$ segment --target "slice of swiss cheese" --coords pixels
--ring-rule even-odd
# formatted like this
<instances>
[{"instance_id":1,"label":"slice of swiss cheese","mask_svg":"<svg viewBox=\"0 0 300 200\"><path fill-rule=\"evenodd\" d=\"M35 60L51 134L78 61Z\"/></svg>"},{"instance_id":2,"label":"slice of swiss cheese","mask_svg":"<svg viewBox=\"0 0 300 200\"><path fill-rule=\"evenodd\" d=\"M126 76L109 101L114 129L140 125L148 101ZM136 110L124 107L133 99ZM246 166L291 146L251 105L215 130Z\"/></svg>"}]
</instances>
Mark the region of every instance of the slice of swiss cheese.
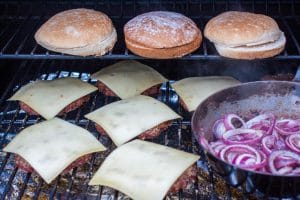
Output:
<instances>
[{"instance_id":1,"label":"slice of swiss cheese","mask_svg":"<svg viewBox=\"0 0 300 200\"><path fill-rule=\"evenodd\" d=\"M24 129L3 149L4 151L14 153L19 155L26 160L43 179L48 183L55 179L62 171L81 156L92 153L107 150L91 133L84 129L58 118L53 118L53 119L39 123Z\"/></svg>"},{"instance_id":2,"label":"slice of swiss cheese","mask_svg":"<svg viewBox=\"0 0 300 200\"><path fill-rule=\"evenodd\" d=\"M199 159L199 156L181 151L165 146L140 140L135 140L123 145L115 150L106 158L101 166L90 181L89 185L102 185L114 188L126 194L134 199L143 200L156 200L163 199L172 185L181 175L184 171Z\"/></svg>"},{"instance_id":3,"label":"slice of swiss cheese","mask_svg":"<svg viewBox=\"0 0 300 200\"><path fill-rule=\"evenodd\" d=\"M172 87L183 101L185 103L188 110L190 112L194 111L201 102L212 94L229 87L240 84L241 83L237 80L231 77L223 76L210 76L206 77L192 77L183 79L171 84Z\"/></svg>"},{"instance_id":4,"label":"slice of swiss cheese","mask_svg":"<svg viewBox=\"0 0 300 200\"><path fill-rule=\"evenodd\" d=\"M130 60L122 61L114 64L102 69L91 76L91 78L101 81L117 95L122 99L123 99L138 95L153 86L163 83L167 81L162 75L150 67L136 61Z\"/></svg>"},{"instance_id":5,"label":"slice of swiss cheese","mask_svg":"<svg viewBox=\"0 0 300 200\"><path fill-rule=\"evenodd\" d=\"M151 97L140 95L112 103L98 109L84 116L93 121L101 126L107 133L116 145L118 146L134 138L139 135L145 131L154 127L164 122L175 119L181 118L180 116L167 106L163 103Z\"/></svg>"},{"instance_id":6,"label":"slice of swiss cheese","mask_svg":"<svg viewBox=\"0 0 300 200\"><path fill-rule=\"evenodd\" d=\"M80 79L69 77L52 80L39 80L28 84L24 86L20 89L10 98L7 100L16 100L21 101L25 103L42 116L46 119L50 119L54 117L63 109L68 105L74 101L97 90L97 88L90 84L80 80Z\"/></svg>"}]
</instances>

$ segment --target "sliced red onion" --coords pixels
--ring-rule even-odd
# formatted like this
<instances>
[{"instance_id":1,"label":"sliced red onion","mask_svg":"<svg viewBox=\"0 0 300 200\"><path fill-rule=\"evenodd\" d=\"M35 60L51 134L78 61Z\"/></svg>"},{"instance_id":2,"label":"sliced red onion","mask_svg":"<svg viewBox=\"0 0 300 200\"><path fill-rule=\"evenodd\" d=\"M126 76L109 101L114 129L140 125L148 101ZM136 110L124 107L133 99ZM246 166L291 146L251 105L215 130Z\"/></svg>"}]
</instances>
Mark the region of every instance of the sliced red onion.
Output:
<instances>
[{"instance_id":1,"label":"sliced red onion","mask_svg":"<svg viewBox=\"0 0 300 200\"><path fill-rule=\"evenodd\" d=\"M262 145L262 149L265 154L269 155L275 147L275 144L277 140L275 136L271 135L266 135L268 136L264 136L261 141Z\"/></svg>"},{"instance_id":2,"label":"sliced red onion","mask_svg":"<svg viewBox=\"0 0 300 200\"><path fill-rule=\"evenodd\" d=\"M300 167L298 167L294 169L292 173L296 175L300 175Z\"/></svg>"},{"instance_id":3,"label":"sliced red onion","mask_svg":"<svg viewBox=\"0 0 300 200\"><path fill-rule=\"evenodd\" d=\"M208 148L214 155L227 162L245 169L258 171L268 173L283 175L293 175L300 176L300 119L287 119L277 120L273 114L269 113L260 115L251 119L245 123L241 118L234 114L228 114L222 119L216 121L213 127L213 134L217 140L208 144L200 141L203 146L208 146Z\"/></svg>"},{"instance_id":4,"label":"sliced red onion","mask_svg":"<svg viewBox=\"0 0 300 200\"><path fill-rule=\"evenodd\" d=\"M293 172L293 168L288 166L286 166L281 168L277 171L278 173L279 174L289 174Z\"/></svg>"},{"instance_id":5,"label":"sliced red onion","mask_svg":"<svg viewBox=\"0 0 300 200\"><path fill-rule=\"evenodd\" d=\"M288 119L284 119L282 120L278 120L275 125L275 128L280 134L285 136L288 135L296 134L300 133L300 124L299 120Z\"/></svg>"},{"instance_id":6,"label":"sliced red onion","mask_svg":"<svg viewBox=\"0 0 300 200\"><path fill-rule=\"evenodd\" d=\"M294 135L290 135L286 138L285 142L288 147L293 151L299 153L300 153L300 134L292 134Z\"/></svg>"},{"instance_id":7,"label":"sliced red onion","mask_svg":"<svg viewBox=\"0 0 300 200\"><path fill-rule=\"evenodd\" d=\"M217 139L221 139L223 134L227 131L226 130L224 123L224 121L225 120L222 119L218 120L214 123L213 128L213 132L215 136Z\"/></svg>"},{"instance_id":8,"label":"sliced red onion","mask_svg":"<svg viewBox=\"0 0 300 200\"><path fill-rule=\"evenodd\" d=\"M293 172L294 167L287 165L289 166L285 166L280 165L280 167L282 166L282 168L277 168L276 166L276 162L278 167L278 162L284 159L290 158L287 160L292 160L296 161L294 162L297 166L297 168L300 167L300 155L297 154L290 151L284 150L278 150L272 152L269 157L268 163L270 171L274 174L278 174L281 175L285 174L292 175L294 174L294 170Z\"/></svg>"},{"instance_id":9,"label":"sliced red onion","mask_svg":"<svg viewBox=\"0 0 300 200\"><path fill-rule=\"evenodd\" d=\"M225 161L229 162L229 163L234 165L238 165L243 168L249 169L253 169L260 168L264 166L266 162L266 159L262 159L261 153L259 152L255 149L247 145L238 144L236 145L228 145L223 148L220 153L220 158Z\"/></svg>"},{"instance_id":10,"label":"sliced red onion","mask_svg":"<svg viewBox=\"0 0 300 200\"><path fill-rule=\"evenodd\" d=\"M276 120L274 115L270 113L265 113L267 114L262 114L255 117L246 122L246 127L250 129L254 129L263 130L267 133L265 134L271 134L273 130L275 123Z\"/></svg>"},{"instance_id":11,"label":"sliced red onion","mask_svg":"<svg viewBox=\"0 0 300 200\"><path fill-rule=\"evenodd\" d=\"M228 130L228 131L223 134L223 139L224 143L229 144L253 144L259 141L263 136L263 131L250 129L239 128L239 129Z\"/></svg>"},{"instance_id":12,"label":"sliced red onion","mask_svg":"<svg viewBox=\"0 0 300 200\"><path fill-rule=\"evenodd\" d=\"M219 141L215 142L210 143L210 148L211 152L218 156L219 156L220 153L222 149L226 146L223 142Z\"/></svg>"},{"instance_id":13,"label":"sliced red onion","mask_svg":"<svg viewBox=\"0 0 300 200\"><path fill-rule=\"evenodd\" d=\"M239 121L242 125L241 128L246 128L246 125L243 119L238 116L239 115L233 114L227 114L226 116L225 114L224 121L224 125L227 131L228 130L239 128L240 127L235 127L233 123L233 119L235 119Z\"/></svg>"},{"instance_id":14,"label":"sliced red onion","mask_svg":"<svg viewBox=\"0 0 300 200\"><path fill-rule=\"evenodd\" d=\"M276 160L275 165L274 163L275 168L282 168L287 166L292 167L296 167L297 165L297 161L292 158L288 157L280 157L280 159Z\"/></svg>"}]
</instances>

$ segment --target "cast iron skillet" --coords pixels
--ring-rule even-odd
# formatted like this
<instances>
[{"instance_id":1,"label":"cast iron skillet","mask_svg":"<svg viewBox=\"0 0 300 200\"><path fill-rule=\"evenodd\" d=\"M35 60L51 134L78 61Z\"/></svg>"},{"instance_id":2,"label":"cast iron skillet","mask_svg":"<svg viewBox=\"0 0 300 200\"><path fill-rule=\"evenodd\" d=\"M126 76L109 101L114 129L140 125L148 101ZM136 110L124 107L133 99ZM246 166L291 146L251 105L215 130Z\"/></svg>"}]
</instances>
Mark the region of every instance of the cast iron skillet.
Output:
<instances>
[{"instance_id":1,"label":"cast iron skillet","mask_svg":"<svg viewBox=\"0 0 300 200\"><path fill-rule=\"evenodd\" d=\"M267 112L272 112L275 116L280 116L296 118L300 118L300 83L284 81L260 81L256 82L246 83L220 91L212 95L200 104L194 113L192 119L192 129L200 145L199 137L201 136L210 141L214 139L211 133L212 126L216 120L221 118L224 114L233 113L248 119L255 116L260 113ZM205 147L201 146L204 150L207 156L208 160L214 171L221 175L231 186L237 187L243 185L248 193L252 192L257 189L270 197L289 197L300 198L300 176L282 176L253 172L239 168L224 162L209 152ZM300 66L295 79L300 80Z\"/></svg>"}]
</instances>

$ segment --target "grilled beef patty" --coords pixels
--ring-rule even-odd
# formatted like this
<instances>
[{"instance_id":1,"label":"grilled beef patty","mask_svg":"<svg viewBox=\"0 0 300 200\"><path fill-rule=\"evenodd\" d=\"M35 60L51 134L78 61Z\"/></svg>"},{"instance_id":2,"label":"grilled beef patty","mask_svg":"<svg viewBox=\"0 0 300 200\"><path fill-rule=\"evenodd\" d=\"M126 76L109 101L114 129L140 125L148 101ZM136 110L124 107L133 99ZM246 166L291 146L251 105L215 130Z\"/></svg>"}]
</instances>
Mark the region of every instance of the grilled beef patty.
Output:
<instances>
[{"instance_id":1,"label":"grilled beef patty","mask_svg":"<svg viewBox=\"0 0 300 200\"><path fill-rule=\"evenodd\" d=\"M172 124L172 120L170 120L162 123L148 130L147 130L138 136L138 138L143 140L148 139L152 139L160 135L160 133L168 128ZM95 127L98 133L102 135L107 135L106 131L99 125L95 123Z\"/></svg>"},{"instance_id":2,"label":"grilled beef patty","mask_svg":"<svg viewBox=\"0 0 300 200\"><path fill-rule=\"evenodd\" d=\"M116 97L117 95L109 88L103 83L100 81L99 81L96 83L96 87L98 87L99 91L102 93L106 96L111 96ZM142 94L143 95L155 97L156 96L159 94L159 89L160 91L161 84L157 84L159 85L155 85L149 88L140 94Z\"/></svg>"},{"instance_id":3,"label":"grilled beef patty","mask_svg":"<svg viewBox=\"0 0 300 200\"><path fill-rule=\"evenodd\" d=\"M26 172L33 173L35 171L29 163L24 159L20 156L16 154L15 157L15 162L17 167L22 170ZM92 155L90 153L79 158L70 164L63 172L63 173L67 173L67 172L76 167L82 166L82 165L86 163L90 160Z\"/></svg>"},{"instance_id":4,"label":"grilled beef patty","mask_svg":"<svg viewBox=\"0 0 300 200\"><path fill-rule=\"evenodd\" d=\"M196 180L197 176L197 168L195 163L194 165L193 165L187 169L185 171L176 181L169 190L168 194L169 193L176 193L181 189L186 189L189 183L193 183Z\"/></svg>"},{"instance_id":5,"label":"grilled beef patty","mask_svg":"<svg viewBox=\"0 0 300 200\"><path fill-rule=\"evenodd\" d=\"M90 97L90 95L86 95L73 102L65 107L58 115L62 115L69 112L74 110L80 107L85 104L85 103L89 101ZM23 110L30 115L40 115L28 105L25 103L20 101L19 104L21 109Z\"/></svg>"}]
</instances>

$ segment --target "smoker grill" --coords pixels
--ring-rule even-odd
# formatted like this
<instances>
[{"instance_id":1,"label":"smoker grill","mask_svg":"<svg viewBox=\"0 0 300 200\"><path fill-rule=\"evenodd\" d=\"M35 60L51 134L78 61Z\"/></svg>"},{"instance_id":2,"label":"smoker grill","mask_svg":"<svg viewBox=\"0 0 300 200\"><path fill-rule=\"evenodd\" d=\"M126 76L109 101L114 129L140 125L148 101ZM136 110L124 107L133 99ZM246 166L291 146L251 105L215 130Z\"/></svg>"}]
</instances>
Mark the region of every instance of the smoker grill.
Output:
<instances>
[{"instance_id":1,"label":"smoker grill","mask_svg":"<svg viewBox=\"0 0 300 200\"><path fill-rule=\"evenodd\" d=\"M169 79L176 80L192 76L225 75L233 76L243 82L259 80L266 75L286 74L288 73L295 74L296 69L300 62L300 2L283 0L273 1L239 1L235 0L219 1L202 0L198 1L143 1L134 0L130 1L43 1L39 2L19 1L0 1L0 70L1 74L0 85L0 144L2 148L22 129L43 120L39 117L28 116L21 110L16 102L6 102L7 98L11 96L18 88L30 81L38 79L51 80L60 77L70 76L80 78L93 84L94 80L89 79L90 74L102 68L119 60L130 59L138 59L142 62L153 67ZM144 59L134 55L125 48L122 31L123 26L128 20L137 15L151 10L166 10L179 12L191 17L202 30L209 19L221 12L228 10L241 10L262 13L272 16L278 23L281 29L285 32L287 40L285 51L276 57L262 60L250 61L241 61L219 57L211 43L204 39L200 48L195 52L184 57L170 60L158 60ZM58 177L50 186L43 182L37 175L24 173L16 168L11 154L0 152L0 199L129 199L120 193L107 187L87 185L88 181L111 150L115 148L110 139L97 134L92 123L84 118L83 115L101 106L117 100L117 98L107 97L100 94L94 94L89 103L79 110L62 116L67 120L87 129L96 135L99 139L109 150L103 154L95 154L88 164L69 173ZM118 41L114 49L106 55L101 57L79 57L50 52L39 46L34 42L33 35L39 26L55 13L64 10L79 7L92 8L107 13L112 19L118 33ZM158 99L166 103L184 118L173 123L171 128L152 141L202 155L198 165L198 181L188 189L167 197L167 199L242 199L270 198L268 192L262 193L250 187L247 182L234 188L226 184L223 179L210 168L202 151L198 147L196 141L191 132L190 114L184 111L179 104L178 97L170 87L169 82L162 86ZM290 198L300 198L296 196Z\"/></svg>"}]
</instances>

